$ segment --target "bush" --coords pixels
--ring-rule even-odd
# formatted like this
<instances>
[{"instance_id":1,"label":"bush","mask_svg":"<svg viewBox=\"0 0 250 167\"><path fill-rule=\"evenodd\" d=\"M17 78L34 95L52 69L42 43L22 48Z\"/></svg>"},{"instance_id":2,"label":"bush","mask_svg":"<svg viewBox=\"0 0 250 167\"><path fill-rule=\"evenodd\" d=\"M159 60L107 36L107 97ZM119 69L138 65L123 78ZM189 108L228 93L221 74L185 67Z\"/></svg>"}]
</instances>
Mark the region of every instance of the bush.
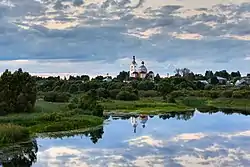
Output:
<instances>
[{"instance_id":1,"label":"bush","mask_svg":"<svg viewBox=\"0 0 250 167\"><path fill-rule=\"evenodd\" d=\"M46 93L44 97L44 101L51 102L68 102L70 98L70 94L64 92L60 93L62 92L49 92L47 93Z\"/></svg>"},{"instance_id":2,"label":"bush","mask_svg":"<svg viewBox=\"0 0 250 167\"><path fill-rule=\"evenodd\" d=\"M117 100L131 101L138 100L139 99L137 95L135 93L127 91L122 91L118 93L116 97Z\"/></svg>"},{"instance_id":3,"label":"bush","mask_svg":"<svg viewBox=\"0 0 250 167\"><path fill-rule=\"evenodd\" d=\"M225 90L227 91L222 91L220 95L220 97L231 98L233 94L233 91L229 90Z\"/></svg>"},{"instance_id":4,"label":"bush","mask_svg":"<svg viewBox=\"0 0 250 167\"><path fill-rule=\"evenodd\" d=\"M9 144L23 141L28 140L30 136L29 131L25 128L17 125L9 124L1 124L0 127L0 145Z\"/></svg>"},{"instance_id":5,"label":"bush","mask_svg":"<svg viewBox=\"0 0 250 167\"><path fill-rule=\"evenodd\" d=\"M173 98L182 97L186 96L188 92L183 90L184 91L179 90L178 91L174 91L170 93Z\"/></svg>"},{"instance_id":6,"label":"bush","mask_svg":"<svg viewBox=\"0 0 250 167\"><path fill-rule=\"evenodd\" d=\"M220 92L218 91L209 91L204 94L206 96L204 97L214 98L218 98L220 94Z\"/></svg>"},{"instance_id":7,"label":"bush","mask_svg":"<svg viewBox=\"0 0 250 167\"><path fill-rule=\"evenodd\" d=\"M214 87L212 85L205 85L204 90L210 90Z\"/></svg>"},{"instance_id":8,"label":"bush","mask_svg":"<svg viewBox=\"0 0 250 167\"><path fill-rule=\"evenodd\" d=\"M116 99L116 97L120 91L120 89L114 89L109 91L109 95L111 99Z\"/></svg>"},{"instance_id":9,"label":"bush","mask_svg":"<svg viewBox=\"0 0 250 167\"><path fill-rule=\"evenodd\" d=\"M176 102L173 96L169 95L167 98L167 103L176 103Z\"/></svg>"},{"instance_id":10,"label":"bush","mask_svg":"<svg viewBox=\"0 0 250 167\"><path fill-rule=\"evenodd\" d=\"M142 97L157 97L158 96L158 92L153 90L150 90L146 91L139 91L139 96Z\"/></svg>"},{"instance_id":11,"label":"bush","mask_svg":"<svg viewBox=\"0 0 250 167\"><path fill-rule=\"evenodd\" d=\"M232 97L235 98L249 98L250 96L250 91L244 90L240 90L238 91L234 91Z\"/></svg>"},{"instance_id":12,"label":"bush","mask_svg":"<svg viewBox=\"0 0 250 167\"><path fill-rule=\"evenodd\" d=\"M183 99L182 102L184 105L192 107L202 107L206 106L206 101L205 100L201 98L191 97L187 97Z\"/></svg>"},{"instance_id":13,"label":"bush","mask_svg":"<svg viewBox=\"0 0 250 167\"><path fill-rule=\"evenodd\" d=\"M97 91L97 96L100 98L108 98L109 96L109 92L104 88L98 88Z\"/></svg>"},{"instance_id":14,"label":"bush","mask_svg":"<svg viewBox=\"0 0 250 167\"><path fill-rule=\"evenodd\" d=\"M92 90L78 98L74 98L68 106L70 109L74 109L76 113L77 112L80 112L84 114L98 116L103 116L103 110L104 110L102 106L98 104L97 99L96 91Z\"/></svg>"}]
</instances>

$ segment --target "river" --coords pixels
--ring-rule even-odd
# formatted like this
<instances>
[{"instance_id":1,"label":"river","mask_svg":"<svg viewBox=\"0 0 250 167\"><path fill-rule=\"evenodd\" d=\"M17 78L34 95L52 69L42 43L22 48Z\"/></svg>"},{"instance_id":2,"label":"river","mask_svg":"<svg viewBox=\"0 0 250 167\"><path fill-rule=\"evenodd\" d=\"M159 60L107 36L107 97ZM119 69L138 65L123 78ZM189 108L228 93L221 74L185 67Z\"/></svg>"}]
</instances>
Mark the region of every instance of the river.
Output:
<instances>
[{"instance_id":1,"label":"river","mask_svg":"<svg viewBox=\"0 0 250 167\"><path fill-rule=\"evenodd\" d=\"M221 112L211 114L203 113L197 111L184 114L173 114L162 116L154 116L148 117L147 121L143 125L138 117L137 120L137 126L134 128L130 118L109 117L103 126L92 131L81 134L50 138L48 137L38 138L21 148L1 150L0 154L1 158L2 166L43 167L134 167L163 167L167 166L172 167L214 167L223 167L250 166L250 117L245 115L237 114L227 115Z\"/></svg>"}]
</instances>

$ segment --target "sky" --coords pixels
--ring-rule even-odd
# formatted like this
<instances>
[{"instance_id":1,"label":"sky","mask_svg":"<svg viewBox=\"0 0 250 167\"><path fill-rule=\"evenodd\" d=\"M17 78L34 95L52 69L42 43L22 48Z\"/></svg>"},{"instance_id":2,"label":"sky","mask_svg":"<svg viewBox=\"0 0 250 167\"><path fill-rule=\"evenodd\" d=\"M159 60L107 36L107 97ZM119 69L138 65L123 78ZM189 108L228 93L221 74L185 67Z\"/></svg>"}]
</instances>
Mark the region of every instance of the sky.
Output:
<instances>
[{"instance_id":1,"label":"sky","mask_svg":"<svg viewBox=\"0 0 250 167\"><path fill-rule=\"evenodd\" d=\"M163 76L174 73L175 68L187 68L196 73L203 73L207 70L221 70L225 69L230 72L239 70L243 74L250 73L250 0L164 0L65 0L0 0L0 73L6 69L15 70L19 68L37 75L70 75L87 74L91 76L110 74L116 76L121 70L129 71L129 66L132 60L132 56L136 56L137 62L144 61L148 69Z\"/></svg>"}]
</instances>

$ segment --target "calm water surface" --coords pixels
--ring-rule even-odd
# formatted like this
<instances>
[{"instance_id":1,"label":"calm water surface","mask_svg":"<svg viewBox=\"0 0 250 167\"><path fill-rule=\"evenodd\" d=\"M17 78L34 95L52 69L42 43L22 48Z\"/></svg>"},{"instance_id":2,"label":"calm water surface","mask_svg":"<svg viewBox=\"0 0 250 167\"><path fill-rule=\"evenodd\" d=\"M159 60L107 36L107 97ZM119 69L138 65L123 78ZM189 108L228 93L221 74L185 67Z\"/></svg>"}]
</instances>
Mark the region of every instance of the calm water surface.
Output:
<instances>
[{"instance_id":1,"label":"calm water surface","mask_svg":"<svg viewBox=\"0 0 250 167\"><path fill-rule=\"evenodd\" d=\"M25 147L10 151L2 150L1 156L2 166L11 166L54 167L117 167L121 166L128 167L145 166L152 167L160 167L164 166L175 167L180 167L184 166L191 167L197 167L201 166L208 167L218 166L225 167L231 166L235 167L240 166L250 166L250 116L246 116L238 114L226 115L220 112L213 114L204 114L196 112L183 115L173 115L162 117L156 116L148 118L144 128L138 117L138 125L135 133L130 119L114 118L110 117L102 128L84 134L59 138L38 138L32 143Z\"/></svg>"}]
</instances>

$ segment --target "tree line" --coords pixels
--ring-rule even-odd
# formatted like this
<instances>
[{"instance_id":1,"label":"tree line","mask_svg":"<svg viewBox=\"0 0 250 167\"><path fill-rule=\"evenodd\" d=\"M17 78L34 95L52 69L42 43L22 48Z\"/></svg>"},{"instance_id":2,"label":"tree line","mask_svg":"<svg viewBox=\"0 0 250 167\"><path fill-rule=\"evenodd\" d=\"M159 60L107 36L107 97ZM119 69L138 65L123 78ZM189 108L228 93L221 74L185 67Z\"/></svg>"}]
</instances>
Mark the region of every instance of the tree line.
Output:
<instances>
[{"instance_id":1,"label":"tree line","mask_svg":"<svg viewBox=\"0 0 250 167\"><path fill-rule=\"evenodd\" d=\"M89 110L91 114L102 115L102 108L98 105L97 101L102 99L133 100L138 100L144 97L154 97L161 96L170 102L174 102L174 97L178 95L185 94L200 96L222 97L247 98L249 97L249 87L236 88L232 86L219 85L216 77L219 76L233 80L242 77L239 71L230 74L225 70L213 72L211 71L206 71L204 75L200 74L195 74L185 67L184 69L176 69L176 74L168 78L163 78L158 74L155 76L154 81L147 79L128 79L129 73L124 71L121 72L109 82L104 81L105 76L98 76L91 79L88 75L76 76L71 76L67 79L58 77L52 77L44 78L36 76L32 76L27 72L23 72L21 68L13 73L7 70L0 76L0 114L24 112L33 112L37 97L42 98L46 101L55 102L70 102L70 107L73 109ZM208 80L211 79L211 84L207 85L200 80ZM77 99L71 97L73 96L78 94L85 94ZM210 91L210 93L204 93L204 91ZM99 111L101 112L93 113L95 111Z\"/></svg>"}]
</instances>

